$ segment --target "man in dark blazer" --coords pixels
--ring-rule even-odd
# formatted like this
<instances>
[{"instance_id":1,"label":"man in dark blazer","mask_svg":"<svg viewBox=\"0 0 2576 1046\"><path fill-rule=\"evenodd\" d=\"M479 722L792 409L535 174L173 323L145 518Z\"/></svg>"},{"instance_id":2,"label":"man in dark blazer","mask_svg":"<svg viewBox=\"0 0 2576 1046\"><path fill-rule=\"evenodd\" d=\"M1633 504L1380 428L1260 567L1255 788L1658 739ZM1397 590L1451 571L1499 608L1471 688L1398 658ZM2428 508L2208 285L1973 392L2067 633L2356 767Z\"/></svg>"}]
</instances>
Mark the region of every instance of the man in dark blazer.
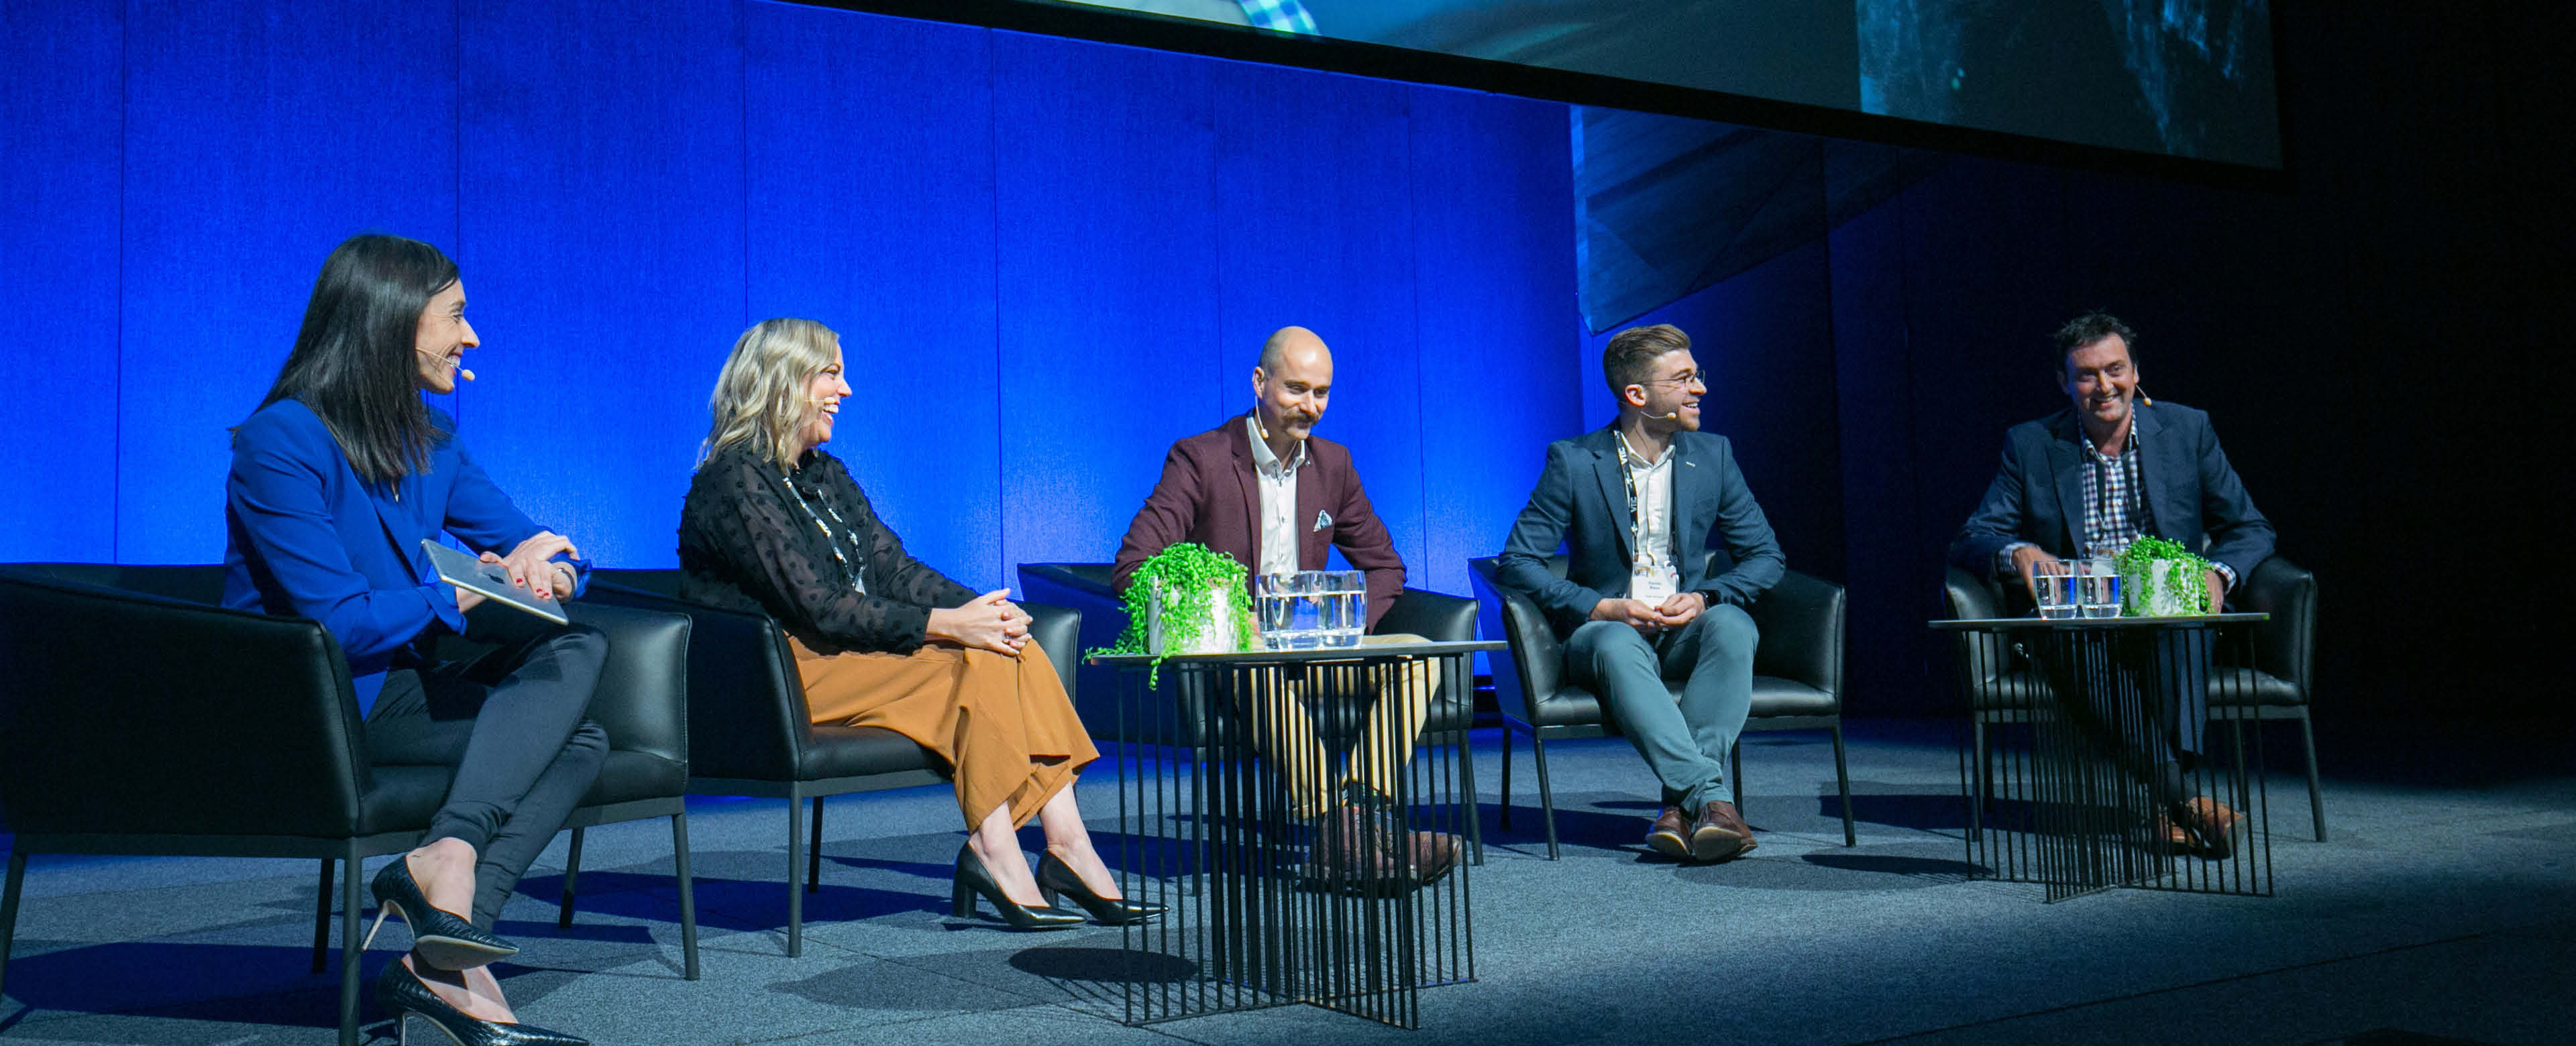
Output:
<instances>
[{"instance_id":1,"label":"man in dark blazer","mask_svg":"<svg viewBox=\"0 0 2576 1046\"><path fill-rule=\"evenodd\" d=\"M2029 587L2033 574L2073 555L2115 556L2142 535L2162 536L2198 553L2214 565L2206 578L2212 610L2274 550L2275 531L2246 494L2203 411L2142 397L2133 349L2136 332L2116 318L2096 311L2070 321L2053 336L2058 383L2071 407L2010 429L1998 473L1951 548L1955 565ZM2167 634L2154 642L2114 651L2123 671L2162 680L2150 695L2161 732L2143 757L2122 749L2120 761L2152 788L2169 821L2156 827L2170 844L2220 857L2230 852L2242 820L2222 803L2197 796L2186 769L2200 750L2206 715L2207 647L2182 652ZM2121 714L2107 705L2122 687L2095 686L2087 727L2106 745ZM2152 656L2169 671L2147 672L2144 661ZM2042 665L2055 674L2076 666Z\"/></svg>"},{"instance_id":2,"label":"man in dark blazer","mask_svg":"<svg viewBox=\"0 0 2576 1046\"><path fill-rule=\"evenodd\" d=\"M1192 542L1232 556L1256 575L1326 569L1328 548L1339 547L1348 563L1366 574L1367 624L1372 631L1404 588L1405 570L1386 529L1371 507L1346 447L1311 435L1327 406L1333 378L1331 351L1313 332L1293 325L1271 334L1252 373L1255 409L1172 445L1160 479L1133 520L1116 555L1112 585L1124 594L1142 562L1175 543ZM1344 834L1343 843L1323 848L1338 860L1374 862L1376 879L1392 873L1428 884L1455 865L1457 839L1448 833L1414 832L1409 840L1394 840L1379 816L1415 746L1438 675L1427 663L1380 685L1346 769L1336 772L1330 760L1287 755L1319 751L1310 715L1298 701L1284 699L1254 718L1263 736L1255 738L1284 777L1293 813ZM1354 868L1314 868L1326 878L1353 874ZM1371 641L1419 641L1417 636L1370 636ZM1347 700L1351 695L1317 693L1314 700Z\"/></svg>"},{"instance_id":3,"label":"man in dark blazer","mask_svg":"<svg viewBox=\"0 0 2576 1046\"><path fill-rule=\"evenodd\" d=\"M1757 628L1744 608L1781 579L1786 561L1723 436L1700 432L1699 399L1706 389L1686 334L1667 324L1619 331L1604 350L1604 375L1619 401L1618 417L1608 428L1551 444L1542 474L1498 561L1497 582L1532 597L1563 639L1569 679L1594 691L1658 778L1663 806L1646 836L1649 847L1674 858L1718 862L1749 852L1756 844L1737 811L1724 763L1749 714ZM1736 562L1723 574L1706 576L1703 552L1714 529ZM1544 563L1562 541L1569 557L1566 575L1559 579ZM1680 681L1678 700L1665 684Z\"/></svg>"}]
</instances>

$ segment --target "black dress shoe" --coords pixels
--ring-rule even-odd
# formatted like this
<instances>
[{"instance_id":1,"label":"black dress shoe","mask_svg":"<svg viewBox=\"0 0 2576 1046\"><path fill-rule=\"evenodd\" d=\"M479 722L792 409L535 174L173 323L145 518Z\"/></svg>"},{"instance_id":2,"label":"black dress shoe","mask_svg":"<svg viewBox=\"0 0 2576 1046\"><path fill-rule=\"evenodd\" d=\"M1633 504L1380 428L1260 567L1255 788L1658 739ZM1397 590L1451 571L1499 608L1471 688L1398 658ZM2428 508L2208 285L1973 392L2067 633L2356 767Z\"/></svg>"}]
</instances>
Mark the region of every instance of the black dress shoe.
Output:
<instances>
[{"instance_id":1,"label":"black dress shoe","mask_svg":"<svg viewBox=\"0 0 2576 1046\"><path fill-rule=\"evenodd\" d=\"M1164 913L1167 906L1118 898L1106 898L1091 890L1072 869L1049 850L1043 854L1037 866L1036 878L1042 894L1049 905L1060 907L1059 897L1068 897L1090 914L1092 919L1104 925L1122 925L1140 923Z\"/></svg>"},{"instance_id":2,"label":"black dress shoe","mask_svg":"<svg viewBox=\"0 0 2576 1046\"><path fill-rule=\"evenodd\" d=\"M363 951L383 924L387 914L400 915L413 935L413 949L432 967L451 971L475 968L516 954L518 947L456 915L430 905L408 868L406 858L398 857L376 873L369 887L380 908L377 918L360 947Z\"/></svg>"},{"instance_id":3,"label":"black dress shoe","mask_svg":"<svg viewBox=\"0 0 2576 1046\"><path fill-rule=\"evenodd\" d=\"M397 1046L406 1046L409 1017L416 1015L428 1020L452 1042L460 1046L589 1046L589 1040L529 1025L486 1021L467 1015L441 999L399 959L380 972L375 984L377 1004L392 1014L396 1025Z\"/></svg>"},{"instance_id":4,"label":"black dress shoe","mask_svg":"<svg viewBox=\"0 0 2576 1046\"><path fill-rule=\"evenodd\" d=\"M979 894L993 905L1004 921L1015 931L1035 931L1068 929L1082 924L1086 919L1081 913L1057 907L1050 904L1037 907L1024 906L1010 900L991 875L989 870L969 846L961 846L957 860L952 896L952 915L971 918L976 912L975 898Z\"/></svg>"},{"instance_id":5,"label":"black dress shoe","mask_svg":"<svg viewBox=\"0 0 2576 1046\"><path fill-rule=\"evenodd\" d=\"M1691 856L1689 829L1678 807L1666 805L1655 819L1646 837L1647 845L1656 853L1678 860L1688 860Z\"/></svg>"}]
</instances>

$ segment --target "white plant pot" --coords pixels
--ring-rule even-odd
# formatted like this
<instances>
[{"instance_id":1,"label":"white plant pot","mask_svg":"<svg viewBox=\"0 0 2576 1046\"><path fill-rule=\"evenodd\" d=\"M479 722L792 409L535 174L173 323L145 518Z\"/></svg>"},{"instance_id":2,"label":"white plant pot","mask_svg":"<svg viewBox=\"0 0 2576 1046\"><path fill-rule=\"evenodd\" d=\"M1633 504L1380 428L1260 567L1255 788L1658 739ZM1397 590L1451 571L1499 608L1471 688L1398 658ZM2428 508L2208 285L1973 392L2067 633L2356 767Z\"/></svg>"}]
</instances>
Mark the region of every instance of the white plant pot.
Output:
<instances>
[{"instance_id":1,"label":"white plant pot","mask_svg":"<svg viewBox=\"0 0 2576 1046\"><path fill-rule=\"evenodd\" d=\"M1210 610L1209 624L1187 648L1169 649L1162 622L1166 602L1173 594L1166 591L1159 582L1155 583L1148 606L1148 652L1157 655L1176 654L1237 653L1240 622L1225 581L1209 582L1206 591L1198 596Z\"/></svg>"},{"instance_id":2,"label":"white plant pot","mask_svg":"<svg viewBox=\"0 0 2576 1046\"><path fill-rule=\"evenodd\" d=\"M2190 590L2184 586L2205 586L2205 578L2189 576L2189 571L2176 571L2182 565L2170 560L2152 560L2143 564L2144 570L2134 568L2123 571L2122 583L2125 611L2128 615L2157 617L2196 616L2205 613L2186 599Z\"/></svg>"}]
</instances>

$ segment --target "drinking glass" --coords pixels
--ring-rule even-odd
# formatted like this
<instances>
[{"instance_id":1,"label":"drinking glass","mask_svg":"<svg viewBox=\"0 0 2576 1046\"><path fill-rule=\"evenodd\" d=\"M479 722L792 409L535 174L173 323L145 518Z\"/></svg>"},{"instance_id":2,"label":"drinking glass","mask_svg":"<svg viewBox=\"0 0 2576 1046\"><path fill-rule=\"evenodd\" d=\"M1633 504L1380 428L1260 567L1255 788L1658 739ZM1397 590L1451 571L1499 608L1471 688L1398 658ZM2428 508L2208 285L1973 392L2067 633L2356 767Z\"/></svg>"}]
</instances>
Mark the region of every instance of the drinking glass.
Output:
<instances>
[{"instance_id":1,"label":"drinking glass","mask_svg":"<svg viewBox=\"0 0 2576 1046\"><path fill-rule=\"evenodd\" d=\"M1322 612L1320 616L1323 645L1335 647L1357 646L1366 627L1367 599L1364 574L1359 571L1323 571Z\"/></svg>"},{"instance_id":2,"label":"drinking glass","mask_svg":"<svg viewBox=\"0 0 2576 1046\"><path fill-rule=\"evenodd\" d=\"M1262 642L1266 649L1304 649L1316 646L1319 640L1319 613L1313 593L1319 581L1315 572L1301 572L1265 574L1255 578L1256 609Z\"/></svg>"},{"instance_id":3,"label":"drinking glass","mask_svg":"<svg viewBox=\"0 0 2576 1046\"><path fill-rule=\"evenodd\" d=\"M2117 617L2122 611L2121 582L2116 560L2106 557L2094 557L2076 562L2075 569L2078 608L2082 616L2089 619Z\"/></svg>"},{"instance_id":4,"label":"drinking glass","mask_svg":"<svg viewBox=\"0 0 2576 1046\"><path fill-rule=\"evenodd\" d=\"M2044 561L2033 566L2032 586L2037 612L2040 617L2053 620L2071 618L2078 613L2075 596L2071 564L2065 561Z\"/></svg>"}]
</instances>

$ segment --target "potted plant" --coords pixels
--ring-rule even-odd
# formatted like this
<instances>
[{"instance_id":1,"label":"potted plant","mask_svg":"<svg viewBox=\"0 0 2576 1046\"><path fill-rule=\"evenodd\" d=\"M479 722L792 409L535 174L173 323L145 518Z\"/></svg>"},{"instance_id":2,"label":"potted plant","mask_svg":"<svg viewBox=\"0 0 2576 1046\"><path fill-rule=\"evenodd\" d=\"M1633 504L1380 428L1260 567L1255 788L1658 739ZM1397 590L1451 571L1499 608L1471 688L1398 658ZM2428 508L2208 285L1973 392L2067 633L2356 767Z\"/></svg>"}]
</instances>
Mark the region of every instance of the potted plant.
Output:
<instances>
[{"instance_id":1,"label":"potted plant","mask_svg":"<svg viewBox=\"0 0 2576 1046\"><path fill-rule=\"evenodd\" d=\"M2140 617L2197 616L2215 612L2216 608L2210 606L2206 577L2211 565L2176 542L2153 536L2142 536L2118 556L2125 616Z\"/></svg>"},{"instance_id":2,"label":"potted plant","mask_svg":"<svg viewBox=\"0 0 2576 1046\"><path fill-rule=\"evenodd\" d=\"M1143 562L1133 574L1123 598L1128 623L1116 644L1095 654L1151 654L1155 658L1148 685L1158 682L1160 660L1172 654L1233 652L1252 648L1253 619L1246 584L1248 569L1228 554L1214 552L1199 543L1174 543Z\"/></svg>"}]
</instances>

